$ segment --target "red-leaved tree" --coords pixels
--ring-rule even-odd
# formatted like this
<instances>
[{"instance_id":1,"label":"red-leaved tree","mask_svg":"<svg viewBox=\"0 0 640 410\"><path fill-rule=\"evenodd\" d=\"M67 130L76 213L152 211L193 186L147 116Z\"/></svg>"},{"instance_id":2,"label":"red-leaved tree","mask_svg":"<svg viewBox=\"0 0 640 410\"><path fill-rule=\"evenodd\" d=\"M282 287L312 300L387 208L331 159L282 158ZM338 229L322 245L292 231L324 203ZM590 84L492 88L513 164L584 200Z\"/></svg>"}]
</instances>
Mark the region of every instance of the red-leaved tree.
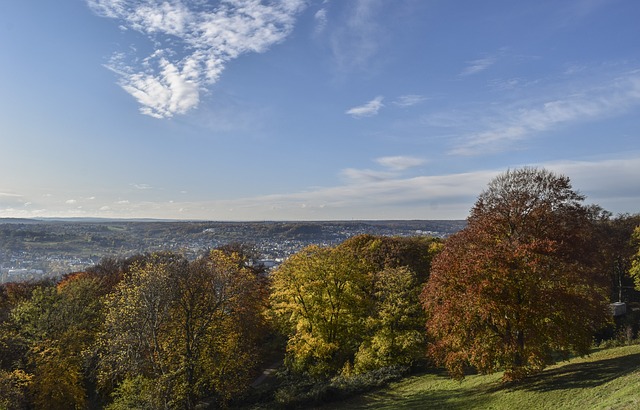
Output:
<instances>
[{"instance_id":1,"label":"red-leaved tree","mask_svg":"<svg viewBox=\"0 0 640 410\"><path fill-rule=\"evenodd\" d=\"M586 354L591 344L593 333L607 321L608 277L597 269L592 213L582 203L584 197L572 189L569 179L543 169L526 168L507 172L496 177L480 195L471 211L466 228L446 241L444 249L433 261L431 276L422 294L422 301L428 317L427 332L430 340L429 355L439 364L445 366L453 377L463 378L465 366L473 366L483 373L505 370L504 380L514 380L543 369L554 353L569 353Z\"/></svg>"}]
</instances>

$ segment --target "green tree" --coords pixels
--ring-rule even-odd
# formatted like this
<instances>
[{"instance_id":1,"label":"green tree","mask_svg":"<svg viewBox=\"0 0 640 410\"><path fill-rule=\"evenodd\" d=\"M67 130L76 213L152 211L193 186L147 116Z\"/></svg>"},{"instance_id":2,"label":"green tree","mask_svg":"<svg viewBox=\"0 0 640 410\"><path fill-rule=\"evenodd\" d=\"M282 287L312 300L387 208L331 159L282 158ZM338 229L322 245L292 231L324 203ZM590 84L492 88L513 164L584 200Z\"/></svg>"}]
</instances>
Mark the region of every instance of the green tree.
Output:
<instances>
[{"instance_id":1,"label":"green tree","mask_svg":"<svg viewBox=\"0 0 640 410\"><path fill-rule=\"evenodd\" d=\"M432 258L439 246L440 240L432 237L392 237L365 234L351 237L337 247L350 251L368 263L372 272L379 272L388 268L394 269L401 267L406 267L416 275L416 280L420 283L425 282L429 275Z\"/></svg>"},{"instance_id":2,"label":"green tree","mask_svg":"<svg viewBox=\"0 0 640 410\"><path fill-rule=\"evenodd\" d=\"M365 320L364 338L355 356L354 370L359 373L397 364L410 365L424 356L425 339L424 334L424 327L426 320L425 314L420 305L419 298L421 287L416 274L407 267L385 269L375 275L373 299L374 303L374 308L371 314Z\"/></svg>"},{"instance_id":3,"label":"green tree","mask_svg":"<svg viewBox=\"0 0 640 410\"><path fill-rule=\"evenodd\" d=\"M29 389L32 381L32 375L28 374L21 370L15 370L11 372L0 369L0 409L7 410L20 410L29 408L29 403L27 398Z\"/></svg>"},{"instance_id":4,"label":"green tree","mask_svg":"<svg viewBox=\"0 0 640 410\"><path fill-rule=\"evenodd\" d=\"M364 323L363 319L366 309L367 268L363 263L351 253L338 249L313 245L306 248L290 257L273 274L273 287L271 297L272 308L288 335L287 350L287 364L297 371L305 371L316 376L331 376L338 372L347 364L351 365L355 353L360 343Z\"/></svg>"},{"instance_id":5,"label":"green tree","mask_svg":"<svg viewBox=\"0 0 640 410\"><path fill-rule=\"evenodd\" d=\"M154 403L146 403L147 407L153 407L158 403L170 408L194 408L202 398L212 396L222 405L234 395L246 388L256 359L256 336L260 331L264 301L260 299L260 286L253 271L243 264L241 255L215 250L204 257L189 263L181 257L169 254L153 255L134 265L106 300L107 311L104 330L100 339L101 352L100 383L107 390L114 389L114 406L130 401L139 402L153 396ZM133 385L148 385L147 381L153 382L153 393L146 390L135 396L131 395Z\"/></svg>"},{"instance_id":6,"label":"green tree","mask_svg":"<svg viewBox=\"0 0 640 410\"><path fill-rule=\"evenodd\" d=\"M92 347L101 322L101 285L99 280L84 274L69 275L57 285L39 286L33 289L28 299L22 300L11 310L11 319L14 341L19 340L24 347L23 355L20 361L14 363L14 371L23 371L29 375L29 392L35 406L42 409L83 408L86 403L87 395L85 386L91 378L93 362Z\"/></svg>"},{"instance_id":7,"label":"green tree","mask_svg":"<svg viewBox=\"0 0 640 410\"><path fill-rule=\"evenodd\" d=\"M634 281L630 274L634 255L638 249L638 244L633 242L634 229L640 225L640 215L622 214L612 218L611 214L596 207L592 207L596 222L595 238L598 242L600 256L598 257L599 267L603 272L609 273L611 282L611 301L623 301L627 302L640 301L640 296L633 289Z\"/></svg>"},{"instance_id":8,"label":"green tree","mask_svg":"<svg viewBox=\"0 0 640 410\"><path fill-rule=\"evenodd\" d=\"M363 318L365 324L361 337L361 341L354 363L354 372L359 373L393 365L409 365L424 359L425 342L424 329L426 318L420 304L419 295L423 285L429 276L432 258L441 250L441 243L439 239L427 237L391 237L368 235L359 235L344 242L337 247L353 253L358 257L366 261L368 269L366 298L368 310Z\"/></svg>"},{"instance_id":9,"label":"green tree","mask_svg":"<svg viewBox=\"0 0 640 410\"><path fill-rule=\"evenodd\" d=\"M439 241L432 238L407 238L358 235L334 247L311 246L292 256L273 273L272 307L287 336L287 362L292 369L318 376L329 377L339 373L364 372L396 364L409 365L424 357L424 313L420 306L419 295L423 283L428 278L432 258L440 249Z\"/></svg>"},{"instance_id":10,"label":"green tree","mask_svg":"<svg viewBox=\"0 0 640 410\"><path fill-rule=\"evenodd\" d=\"M635 282L635 288L640 291L640 226L637 226L633 232L632 238L631 242L637 250L635 254L632 259L631 266L629 272L631 276Z\"/></svg>"},{"instance_id":11,"label":"green tree","mask_svg":"<svg viewBox=\"0 0 640 410\"><path fill-rule=\"evenodd\" d=\"M593 239L593 213L582 204L584 197L572 189L569 179L544 170L526 168L507 172L495 178L480 195L469 215L467 228L447 239L443 251L435 258L431 275L421 297L428 316L427 329L431 342L429 352L436 362L445 366L454 377L463 377L464 366L471 365L484 373L505 369L505 380L516 379L545 368L553 352L586 354L591 344L592 336L607 320L608 277L598 269L596 243Z\"/></svg>"}]
</instances>

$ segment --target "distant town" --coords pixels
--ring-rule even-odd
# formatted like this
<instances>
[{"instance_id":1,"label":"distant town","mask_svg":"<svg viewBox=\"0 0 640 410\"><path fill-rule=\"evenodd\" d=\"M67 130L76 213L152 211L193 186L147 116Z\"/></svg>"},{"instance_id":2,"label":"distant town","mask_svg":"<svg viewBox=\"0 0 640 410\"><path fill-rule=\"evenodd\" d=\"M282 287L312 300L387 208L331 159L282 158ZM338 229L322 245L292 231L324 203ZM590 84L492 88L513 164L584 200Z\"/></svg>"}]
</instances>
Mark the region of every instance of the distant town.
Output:
<instances>
[{"instance_id":1,"label":"distant town","mask_svg":"<svg viewBox=\"0 0 640 410\"><path fill-rule=\"evenodd\" d=\"M289 256L310 244L335 245L350 237L361 234L389 236L423 236L445 237L463 228L466 221L454 220L365 221L297 222L201 222L106 220L54 220L18 219L0 219L0 283L59 277L67 273L81 271L97 263L104 258L124 258L135 254L159 251L172 251L193 259L210 249L232 243L242 243L254 247L261 255L261 262L268 268L275 267Z\"/></svg>"}]
</instances>

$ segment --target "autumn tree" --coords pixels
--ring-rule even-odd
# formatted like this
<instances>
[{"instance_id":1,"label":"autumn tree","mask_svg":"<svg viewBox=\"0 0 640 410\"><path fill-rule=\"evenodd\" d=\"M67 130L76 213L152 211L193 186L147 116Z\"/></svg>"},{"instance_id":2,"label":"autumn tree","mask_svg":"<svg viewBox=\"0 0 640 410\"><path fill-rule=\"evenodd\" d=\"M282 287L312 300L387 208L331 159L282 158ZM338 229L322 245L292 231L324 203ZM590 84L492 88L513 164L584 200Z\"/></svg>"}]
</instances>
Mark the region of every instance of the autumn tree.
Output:
<instances>
[{"instance_id":1,"label":"autumn tree","mask_svg":"<svg viewBox=\"0 0 640 410\"><path fill-rule=\"evenodd\" d=\"M385 269L394 269L402 267L406 267L416 275L416 279L421 283L426 281L429 275L431 262L434 254L437 252L440 242L437 238L423 236L413 237L401 237L379 236L367 234L353 236L342 243L338 247L348 250L367 262L373 271L379 272Z\"/></svg>"},{"instance_id":2,"label":"autumn tree","mask_svg":"<svg viewBox=\"0 0 640 410\"><path fill-rule=\"evenodd\" d=\"M105 329L100 338L101 358L100 382L106 390L114 388L114 408L126 407L127 403L145 403L145 407L194 408L203 397L213 397L223 404L247 386L256 356L255 335L259 333L264 302L260 300L259 285L252 271L242 263L241 258L237 253L214 250L206 256L190 263L181 257L170 254L151 255L134 265L106 300Z\"/></svg>"},{"instance_id":3,"label":"autumn tree","mask_svg":"<svg viewBox=\"0 0 640 410\"><path fill-rule=\"evenodd\" d=\"M631 274L632 263L635 255L638 250L638 243L634 243L633 237L635 228L640 226L640 214L622 214L614 217L609 213L594 206L592 210L596 224L594 237L598 242L599 255L598 260L600 269L609 274L611 282L611 301L623 301L627 302L640 301L640 296L634 290L633 278Z\"/></svg>"},{"instance_id":4,"label":"autumn tree","mask_svg":"<svg viewBox=\"0 0 640 410\"><path fill-rule=\"evenodd\" d=\"M419 303L419 297L421 286L415 273L405 266L397 268L387 268L375 274L375 280L370 300L371 312L364 319L364 330L362 336L362 340L354 359L354 369L356 373L360 373L396 364L409 365L424 356L425 337L424 332L425 315Z\"/></svg>"},{"instance_id":5,"label":"autumn tree","mask_svg":"<svg viewBox=\"0 0 640 410\"><path fill-rule=\"evenodd\" d=\"M293 255L273 273L273 288L271 296L273 311L278 318L288 336L286 363L295 370L308 372L316 376L330 376L340 371L344 365L351 361L360 343L367 303L365 291L367 287L366 266L352 254L335 248L323 247L312 245Z\"/></svg>"},{"instance_id":6,"label":"autumn tree","mask_svg":"<svg viewBox=\"0 0 640 410\"><path fill-rule=\"evenodd\" d=\"M354 371L360 373L392 365L410 365L424 358L425 341L424 332L425 315L419 301L419 295L423 285L429 276L431 262L434 255L439 252L441 245L439 239L428 237L391 237L368 235L359 235L344 242L337 247L352 252L368 264L366 297L368 301L360 345L354 359Z\"/></svg>"},{"instance_id":7,"label":"autumn tree","mask_svg":"<svg viewBox=\"0 0 640 410\"><path fill-rule=\"evenodd\" d=\"M607 321L608 277L597 269L592 213L582 203L585 197L572 189L569 178L541 169L526 168L508 171L496 177L480 195L471 211L466 228L448 239L442 252L434 260L431 275L421 297L428 316L427 330L431 343L429 349L430 356L439 364L444 365L455 378L463 377L465 367L470 365L485 373L505 369L504 380L517 379L544 368L553 353L588 353L593 333Z\"/></svg>"},{"instance_id":8,"label":"autumn tree","mask_svg":"<svg viewBox=\"0 0 640 410\"><path fill-rule=\"evenodd\" d=\"M173 350L162 340L170 321L170 309L174 296L173 277L177 275L175 271L186 269L187 261L177 255L167 254L153 254L132 266L105 301L106 314L104 328L99 339L101 353L99 382L108 388L122 380L140 375L157 378L168 375L168 358Z\"/></svg>"},{"instance_id":9,"label":"autumn tree","mask_svg":"<svg viewBox=\"0 0 640 410\"><path fill-rule=\"evenodd\" d=\"M637 251L633 256L631 266L629 272L631 276L635 282L635 288L640 291L640 226L637 226L633 232L631 242Z\"/></svg>"},{"instance_id":10,"label":"autumn tree","mask_svg":"<svg viewBox=\"0 0 640 410\"><path fill-rule=\"evenodd\" d=\"M429 273L431 258L439 250L438 241L431 238L400 238L359 235L333 247L310 246L292 256L273 273L272 307L288 338L286 361L291 368L318 376L328 377L338 374L359 373L397 364L408 365L424 356L424 313L420 307L419 293Z\"/></svg>"},{"instance_id":11,"label":"autumn tree","mask_svg":"<svg viewBox=\"0 0 640 410\"><path fill-rule=\"evenodd\" d=\"M26 349L20 363L15 366L14 372L21 371L28 375L30 396L35 407L45 409L83 408L87 400L86 384L92 373L93 358L91 349L101 322L101 284L99 280L85 274L73 274L68 276L57 285L39 286L33 289L29 298L17 304L11 312L11 320L17 336Z\"/></svg>"}]
</instances>

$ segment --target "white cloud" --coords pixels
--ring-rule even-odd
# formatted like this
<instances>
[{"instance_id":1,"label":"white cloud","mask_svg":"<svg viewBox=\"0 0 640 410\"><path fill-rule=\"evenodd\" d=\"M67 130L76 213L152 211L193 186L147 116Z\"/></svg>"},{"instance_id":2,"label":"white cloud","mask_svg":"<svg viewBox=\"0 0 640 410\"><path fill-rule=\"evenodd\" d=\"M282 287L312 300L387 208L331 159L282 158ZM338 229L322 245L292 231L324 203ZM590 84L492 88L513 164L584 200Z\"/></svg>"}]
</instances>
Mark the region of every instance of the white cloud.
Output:
<instances>
[{"instance_id":1,"label":"white cloud","mask_svg":"<svg viewBox=\"0 0 640 410\"><path fill-rule=\"evenodd\" d=\"M314 17L316 25L315 26L315 34L317 35L321 33L325 30L326 27L328 22L328 18L327 15L328 11L326 8L322 8L315 13Z\"/></svg>"},{"instance_id":2,"label":"white cloud","mask_svg":"<svg viewBox=\"0 0 640 410\"><path fill-rule=\"evenodd\" d=\"M505 106L501 111L501 115L489 120L491 124L487 129L468 135L451 153L459 155L474 155L490 152L497 152L510 148L512 143L525 138L533 134L549 130L565 124L586 122L620 114L626 112L632 107L640 104L640 71L632 71L613 80L590 88L584 88L581 92L526 107L509 108Z\"/></svg>"},{"instance_id":3,"label":"white cloud","mask_svg":"<svg viewBox=\"0 0 640 410\"><path fill-rule=\"evenodd\" d=\"M139 190L148 190L152 189L152 186L148 184L134 184L136 183L130 185Z\"/></svg>"},{"instance_id":4,"label":"white cloud","mask_svg":"<svg viewBox=\"0 0 640 410\"><path fill-rule=\"evenodd\" d=\"M469 62L466 68L461 72L460 76L466 76L478 73L487 69L497 62L495 57L485 57L487 58L477 59Z\"/></svg>"},{"instance_id":5,"label":"white cloud","mask_svg":"<svg viewBox=\"0 0 640 410\"><path fill-rule=\"evenodd\" d=\"M71 205L76 204L77 202L77 200L73 199L68 199L70 200L66 200L65 203Z\"/></svg>"},{"instance_id":6,"label":"white cloud","mask_svg":"<svg viewBox=\"0 0 640 410\"><path fill-rule=\"evenodd\" d=\"M369 169L361 169L347 168L342 171L341 174L349 183L365 183L385 181L394 178L397 174L388 172L371 170Z\"/></svg>"},{"instance_id":7,"label":"white cloud","mask_svg":"<svg viewBox=\"0 0 640 410\"><path fill-rule=\"evenodd\" d=\"M339 71L366 70L370 69L370 61L377 54L381 44L385 41L384 29L377 23L378 14L382 4L380 0L357 0L348 3L351 12L342 26L333 32L330 40L331 49Z\"/></svg>"},{"instance_id":8,"label":"white cloud","mask_svg":"<svg viewBox=\"0 0 640 410\"><path fill-rule=\"evenodd\" d=\"M128 60L123 53L116 53L107 67L119 75L119 85L139 102L141 113L158 118L166 118L185 113L199 105L201 93L218 80L227 62L245 53L266 51L271 45L281 42L292 31L297 13L305 7L304 0L287 0L264 2L260 0L222 1L214 5L198 1L176 0L159 3L153 0L86 0L93 11L102 16L119 20L123 26L137 31L147 36L156 49L152 54L141 60L136 56Z\"/></svg>"},{"instance_id":9,"label":"white cloud","mask_svg":"<svg viewBox=\"0 0 640 410\"><path fill-rule=\"evenodd\" d=\"M336 186L311 188L307 190L277 195L258 196L238 199L191 202L185 201L117 201L109 206L102 204L88 205L81 210L53 200L47 203L24 208L23 201L12 204L0 205L0 217L9 216L15 217L54 216L64 217L105 215L121 218L133 218L142 217L171 219L175 218L221 220L319 220L356 219L462 219L466 217L477 197L491 179L506 169L478 169L450 174L403 177L392 171L386 172L350 169L344 170L341 175L346 178L345 183ZM577 161L562 161L543 163L512 164L510 168L518 168L526 165L542 167L569 176L574 187L587 196L587 203L596 203L615 213L626 212L637 212L640 196L640 152L632 152L622 157Z\"/></svg>"},{"instance_id":10,"label":"white cloud","mask_svg":"<svg viewBox=\"0 0 640 410\"><path fill-rule=\"evenodd\" d=\"M393 103L394 104L401 107L407 107L412 106L418 104L427 99L425 96L419 95L405 95L397 98Z\"/></svg>"},{"instance_id":11,"label":"white cloud","mask_svg":"<svg viewBox=\"0 0 640 410\"><path fill-rule=\"evenodd\" d=\"M318 188L303 192L215 202L200 206L203 210L235 208L236 213L228 218L271 219L340 219L351 214L360 219L412 218L439 219L464 219L478 196L492 178L506 169L486 169L461 173L405 178L388 178L374 171L362 170L349 170L351 176L362 176L359 181L352 179L342 186ZM566 161L537 164L514 164L514 168L530 165L543 167L569 176L573 183L574 188L587 195L587 203L596 203L613 212L635 212L640 198L640 156L627 158L614 158L589 161ZM306 212L299 212L302 204L306 205ZM193 210L199 208L192 203L189 208Z\"/></svg>"},{"instance_id":12,"label":"white cloud","mask_svg":"<svg viewBox=\"0 0 640 410\"><path fill-rule=\"evenodd\" d=\"M400 171L405 170L409 168L416 167L422 165L426 162L424 159L414 157L404 156L390 156L386 157L383 157L376 159L376 162L383 166L391 169L396 171Z\"/></svg>"},{"instance_id":13,"label":"white cloud","mask_svg":"<svg viewBox=\"0 0 640 410\"><path fill-rule=\"evenodd\" d=\"M354 107L346 111L346 114L350 115L355 118L369 117L377 115L379 111L384 105L382 102L384 97L379 96L368 102L363 105Z\"/></svg>"}]
</instances>

